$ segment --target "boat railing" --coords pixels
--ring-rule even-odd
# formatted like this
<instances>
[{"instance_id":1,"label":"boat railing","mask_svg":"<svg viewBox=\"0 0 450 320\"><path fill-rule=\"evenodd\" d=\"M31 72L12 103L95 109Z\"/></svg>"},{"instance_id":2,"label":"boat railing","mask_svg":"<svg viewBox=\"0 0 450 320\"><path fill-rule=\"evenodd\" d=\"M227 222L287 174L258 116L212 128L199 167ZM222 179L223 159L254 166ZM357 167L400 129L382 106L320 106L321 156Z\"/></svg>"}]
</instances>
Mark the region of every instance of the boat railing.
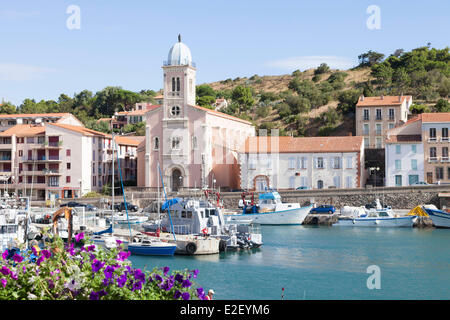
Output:
<instances>
[{"instance_id":1,"label":"boat railing","mask_svg":"<svg viewBox=\"0 0 450 320\"><path fill-rule=\"evenodd\" d=\"M175 234L181 234L185 235L186 234L191 234L190 225L175 225L173 226Z\"/></svg>"}]
</instances>

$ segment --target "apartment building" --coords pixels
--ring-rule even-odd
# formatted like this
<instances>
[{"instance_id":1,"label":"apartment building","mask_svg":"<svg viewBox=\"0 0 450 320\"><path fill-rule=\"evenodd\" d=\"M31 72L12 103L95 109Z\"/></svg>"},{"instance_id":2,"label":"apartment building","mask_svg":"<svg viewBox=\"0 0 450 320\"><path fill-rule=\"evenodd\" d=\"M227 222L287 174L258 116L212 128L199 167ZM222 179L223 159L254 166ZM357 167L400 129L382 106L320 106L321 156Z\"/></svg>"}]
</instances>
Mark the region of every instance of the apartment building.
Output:
<instances>
[{"instance_id":1,"label":"apartment building","mask_svg":"<svg viewBox=\"0 0 450 320\"><path fill-rule=\"evenodd\" d=\"M412 96L387 96L365 97L362 95L359 99L356 105L356 113L355 117L356 127L356 136L364 136L364 142L365 148L384 148L384 144L386 135L386 131L407 122L410 107L412 103Z\"/></svg>"},{"instance_id":2,"label":"apartment building","mask_svg":"<svg viewBox=\"0 0 450 320\"><path fill-rule=\"evenodd\" d=\"M279 189L295 189L299 187L311 189L336 188L354 188L363 187L366 180L366 172L363 168L364 160L364 151L363 138L357 136L334 137L248 137L239 155L241 169L240 176L242 189L261 191L268 187Z\"/></svg>"},{"instance_id":3,"label":"apartment building","mask_svg":"<svg viewBox=\"0 0 450 320\"><path fill-rule=\"evenodd\" d=\"M48 113L44 114L0 114L0 133L18 124L26 124L49 123L61 123L79 126L83 126L82 122L77 119L76 117L69 113Z\"/></svg>"},{"instance_id":4,"label":"apartment building","mask_svg":"<svg viewBox=\"0 0 450 320\"><path fill-rule=\"evenodd\" d=\"M34 200L42 200L60 198L75 198L91 191L102 191L103 186L112 180L112 136L76 125L60 123L39 123L37 124L22 124L16 125L0 133L0 175L7 189L20 195L30 196ZM115 181L120 181L120 172L124 180L136 180L136 149L139 142L122 137L116 137L116 154L115 175ZM118 172L119 163L121 168Z\"/></svg>"}]
</instances>

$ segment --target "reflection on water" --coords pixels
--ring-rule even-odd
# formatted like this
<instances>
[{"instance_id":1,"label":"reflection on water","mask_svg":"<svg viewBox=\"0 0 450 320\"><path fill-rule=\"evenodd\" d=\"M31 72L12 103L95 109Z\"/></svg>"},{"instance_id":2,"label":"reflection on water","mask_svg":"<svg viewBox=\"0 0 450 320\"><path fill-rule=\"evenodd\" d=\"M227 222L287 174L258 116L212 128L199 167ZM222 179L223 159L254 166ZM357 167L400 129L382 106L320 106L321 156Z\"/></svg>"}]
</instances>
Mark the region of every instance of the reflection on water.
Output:
<instances>
[{"instance_id":1,"label":"reflection on water","mask_svg":"<svg viewBox=\"0 0 450 320\"><path fill-rule=\"evenodd\" d=\"M215 288L217 299L280 299L281 288L285 287L285 299L338 299L450 299L448 287L450 283L448 272L450 268L450 230L434 229L399 228L319 227L315 226L263 226L262 230L264 245L259 249L233 251L212 255L164 257L144 257L132 256L131 259L136 267L169 266L173 269L200 269L198 282L206 288ZM366 272L368 266L373 264L380 266L382 277L382 290L368 290L366 284L368 276Z\"/></svg>"}]
</instances>

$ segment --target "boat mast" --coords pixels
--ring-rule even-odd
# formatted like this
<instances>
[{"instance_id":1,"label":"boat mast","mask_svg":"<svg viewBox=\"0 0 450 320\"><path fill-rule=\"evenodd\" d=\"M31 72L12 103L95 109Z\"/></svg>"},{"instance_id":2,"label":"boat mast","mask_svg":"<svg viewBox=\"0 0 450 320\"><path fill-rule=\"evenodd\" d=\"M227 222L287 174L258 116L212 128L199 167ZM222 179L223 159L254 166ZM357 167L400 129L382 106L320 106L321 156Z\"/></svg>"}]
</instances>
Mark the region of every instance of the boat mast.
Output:
<instances>
[{"instance_id":1,"label":"boat mast","mask_svg":"<svg viewBox=\"0 0 450 320\"><path fill-rule=\"evenodd\" d=\"M113 129L112 132L112 195L111 206L112 214L111 212L112 220L112 227L114 227L114 217L115 213L114 204L114 196L115 192L114 179L115 174L114 169L114 158L115 146L114 139L115 137Z\"/></svg>"},{"instance_id":2,"label":"boat mast","mask_svg":"<svg viewBox=\"0 0 450 320\"><path fill-rule=\"evenodd\" d=\"M157 202L158 216L158 220L159 228L161 228L160 208L160 188L159 179L157 179ZM157 164L158 171L159 173L160 168L159 161Z\"/></svg>"}]
</instances>

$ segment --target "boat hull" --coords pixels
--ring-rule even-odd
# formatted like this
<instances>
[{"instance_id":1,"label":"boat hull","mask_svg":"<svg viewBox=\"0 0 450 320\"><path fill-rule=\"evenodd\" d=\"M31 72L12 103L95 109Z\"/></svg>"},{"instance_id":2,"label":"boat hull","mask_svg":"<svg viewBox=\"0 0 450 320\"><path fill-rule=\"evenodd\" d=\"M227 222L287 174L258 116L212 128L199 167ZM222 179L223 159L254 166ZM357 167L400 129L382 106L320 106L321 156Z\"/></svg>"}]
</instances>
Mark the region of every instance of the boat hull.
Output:
<instances>
[{"instance_id":1,"label":"boat hull","mask_svg":"<svg viewBox=\"0 0 450 320\"><path fill-rule=\"evenodd\" d=\"M252 220L252 223L255 223L263 225L297 225L302 224L304 220L309 213L313 206L302 207L288 210L262 213L251 213L245 214L231 215L227 216L227 223L231 223L238 222L242 220L249 221L247 220Z\"/></svg>"},{"instance_id":2,"label":"boat hull","mask_svg":"<svg viewBox=\"0 0 450 320\"><path fill-rule=\"evenodd\" d=\"M176 245L166 245L162 246L158 245L144 246L132 244L128 244L128 250L130 251L132 255L145 255L166 256L173 256L177 247Z\"/></svg>"},{"instance_id":3,"label":"boat hull","mask_svg":"<svg viewBox=\"0 0 450 320\"><path fill-rule=\"evenodd\" d=\"M337 223L334 224L334 226L346 226L369 227L413 227L414 222L418 218L415 216L407 216L405 217L395 217L393 218L389 217L367 218L339 218Z\"/></svg>"},{"instance_id":4,"label":"boat hull","mask_svg":"<svg viewBox=\"0 0 450 320\"><path fill-rule=\"evenodd\" d=\"M435 227L440 228L450 228L450 214L447 213L443 211L427 210L426 211L427 213L435 226Z\"/></svg>"}]
</instances>

